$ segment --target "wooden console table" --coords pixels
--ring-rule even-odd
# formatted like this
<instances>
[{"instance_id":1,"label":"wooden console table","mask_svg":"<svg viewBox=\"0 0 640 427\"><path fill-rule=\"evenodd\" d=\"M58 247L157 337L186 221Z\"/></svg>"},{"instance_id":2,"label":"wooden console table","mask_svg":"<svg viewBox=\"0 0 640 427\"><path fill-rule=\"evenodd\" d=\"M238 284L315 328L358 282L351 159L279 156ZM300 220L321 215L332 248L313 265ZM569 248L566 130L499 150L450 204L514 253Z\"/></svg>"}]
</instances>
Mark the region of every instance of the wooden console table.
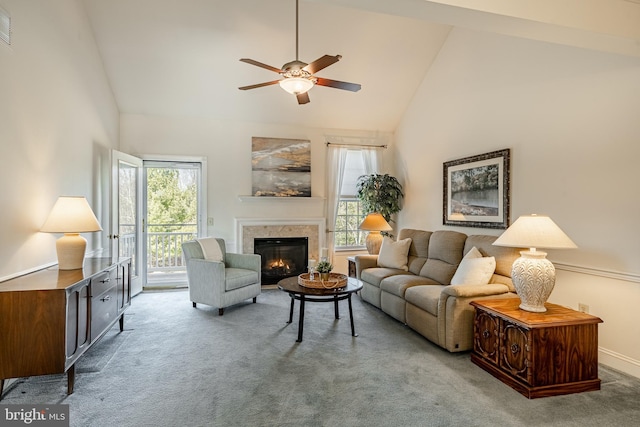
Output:
<instances>
[{"instance_id":1,"label":"wooden console table","mask_svg":"<svg viewBox=\"0 0 640 427\"><path fill-rule=\"evenodd\" d=\"M544 304L548 311L541 313L534 313L519 309L520 299L516 298L475 301L469 303L475 307L474 330L474 345L470 360L503 382L530 399L534 398L597 390L601 389L598 375L598 324L602 322L600 318L551 303Z\"/></svg>"},{"instance_id":2,"label":"wooden console table","mask_svg":"<svg viewBox=\"0 0 640 427\"><path fill-rule=\"evenodd\" d=\"M124 327L123 320L124 312L131 304L131 268L130 259L123 259L113 264L109 258L90 258L85 260L84 268L75 270L58 270L57 266L41 270L0 283L0 399L4 386L5 379L41 375L67 373L69 394L73 393L75 374L75 363L80 356L97 341L119 320L120 330Z\"/></svg>"}]
</instances>

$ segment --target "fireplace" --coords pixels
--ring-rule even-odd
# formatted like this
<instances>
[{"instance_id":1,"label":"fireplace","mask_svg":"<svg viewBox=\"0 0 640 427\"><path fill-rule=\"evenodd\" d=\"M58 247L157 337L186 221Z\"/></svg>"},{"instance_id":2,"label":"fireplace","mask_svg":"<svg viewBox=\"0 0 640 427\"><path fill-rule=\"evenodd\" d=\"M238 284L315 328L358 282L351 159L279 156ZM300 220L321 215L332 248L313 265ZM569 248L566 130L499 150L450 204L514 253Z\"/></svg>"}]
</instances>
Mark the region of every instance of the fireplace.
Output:
<instances>
[{"instance_id":1,"label":"fireplace","mask_svg":"<svg viewBox=\"0 0 640 427\"><path fill-rule=\"evenodd\" d=\"M262 285L276 284L281 279L298 275L307 271L308 255L308 237L288 237L278 238L271 237L267 238L254 238L254 253L261 255Z\"/></svg>"}]
</instances>

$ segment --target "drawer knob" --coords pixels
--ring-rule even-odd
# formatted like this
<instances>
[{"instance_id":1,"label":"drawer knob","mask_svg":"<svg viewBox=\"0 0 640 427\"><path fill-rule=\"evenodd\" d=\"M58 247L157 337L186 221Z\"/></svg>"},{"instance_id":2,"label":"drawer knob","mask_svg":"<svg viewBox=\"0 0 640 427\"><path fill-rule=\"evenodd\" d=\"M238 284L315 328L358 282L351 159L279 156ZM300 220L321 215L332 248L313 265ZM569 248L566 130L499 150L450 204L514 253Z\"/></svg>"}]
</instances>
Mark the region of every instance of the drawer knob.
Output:
<instances>
[{"instance_id":1,"label":"drawer knob","mask_svg":"<svg viewBox=\"0 0 640 427\"><path fill-rule=\"evenodd\" d=\"M110 282L110 278L107 278L100 281L102 283L106 283Z\"/></svg>"},{"instance_id":2,"label":"drawer knob","mask_svg":"<svg viewBox=\"0 0 640 427\"><path fill-rule=\"evenodd\" d=\"M487 339L489 338L491 334L490 333L487 329L485 329L482 334L483 338Z\"/></svg>"},{"instance_id":3,"label":"drawer knob","mask_svg":"<svg viewBox=\"0 0 640 427\"><path fill-rule=\"evenodd\" d=\"M112 296L108 295L106 296L102 298L101 297L101 301L106 302L106 301L110 301L111 297Z\"/></svg>"},{"instance_id":4,"label":"drawer knob","mask_svg":"<svg viewBox=\"0 0 640 427\"><path fill-rule=\"evenodd\" d=\"M517 344L512 344L510 347L512 354L517 354L520 350L520 346Z\"/></svg>"}]
</instances>

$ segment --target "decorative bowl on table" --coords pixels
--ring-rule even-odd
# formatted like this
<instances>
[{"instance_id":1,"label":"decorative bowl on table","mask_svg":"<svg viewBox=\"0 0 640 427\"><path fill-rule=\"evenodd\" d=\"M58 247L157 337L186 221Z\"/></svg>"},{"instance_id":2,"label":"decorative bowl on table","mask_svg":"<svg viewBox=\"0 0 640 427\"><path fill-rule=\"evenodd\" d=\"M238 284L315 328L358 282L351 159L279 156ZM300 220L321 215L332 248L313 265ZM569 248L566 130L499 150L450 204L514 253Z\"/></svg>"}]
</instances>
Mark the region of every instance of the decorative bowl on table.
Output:
<instances>
[{"instance_id":1,"label":"decorative bowl on table","mask_svg":"<svg viewBox=\"0 0 640 427\"><path fill-rule=\"evenodd\" d=\"M302 286L309 288L322 289L337 289L342 288L346 286L348 282L348 278L346 275L337 273L329 273L329 277L328 280L321 280L319 273L315 273L312 281L309 273L303 273L298 276L298 283Z\"/></svg>"}]
</instances>

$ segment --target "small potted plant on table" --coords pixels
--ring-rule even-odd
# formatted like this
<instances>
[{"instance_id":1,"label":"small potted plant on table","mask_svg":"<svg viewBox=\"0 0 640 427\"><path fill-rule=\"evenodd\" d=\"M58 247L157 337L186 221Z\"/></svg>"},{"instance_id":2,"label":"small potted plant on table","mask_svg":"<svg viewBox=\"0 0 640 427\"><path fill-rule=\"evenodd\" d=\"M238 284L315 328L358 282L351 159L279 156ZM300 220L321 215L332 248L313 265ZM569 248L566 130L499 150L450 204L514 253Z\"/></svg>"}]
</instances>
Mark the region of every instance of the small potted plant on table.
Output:
<instances>
[{"instance_id":1,"label":"small potted plant on table","mask_svg":"<svg viewBox=\"0 0 640 427\"><path fill-rule=\"evenodd\" d=\"M329 280L329 276L331 271L332 271L333 266L330 262L326 260L322 260L317 264L315 269L320 275L321 281L325 281Z\"/></svg>"}]
</instances>

